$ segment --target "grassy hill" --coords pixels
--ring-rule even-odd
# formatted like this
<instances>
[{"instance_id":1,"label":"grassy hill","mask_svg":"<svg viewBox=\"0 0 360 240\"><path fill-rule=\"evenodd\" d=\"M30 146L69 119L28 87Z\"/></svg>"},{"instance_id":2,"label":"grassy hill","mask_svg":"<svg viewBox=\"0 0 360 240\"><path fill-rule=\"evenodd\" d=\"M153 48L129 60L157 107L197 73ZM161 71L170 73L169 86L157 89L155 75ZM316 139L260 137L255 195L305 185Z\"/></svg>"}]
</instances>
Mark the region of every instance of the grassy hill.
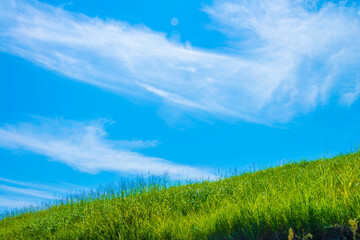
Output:
<instances>
[{"instance_id":1,"label":"grassy hill","mask_svg":"<svg viewBox=\"0 0 360 240\"><path fill-rule=\"evenodd\" d=\"M179 186L166 186L166 184L154 184L116 191L112 188L104 193L101 197L79 199L38 211L5 218L0 221L0 239L311 239L354 239L359 237L357 228L360 215L360 151L327 159L321 159L314 161L304 161L223 179L212 182L193 183Z\"/></svg>"}]
</instances>

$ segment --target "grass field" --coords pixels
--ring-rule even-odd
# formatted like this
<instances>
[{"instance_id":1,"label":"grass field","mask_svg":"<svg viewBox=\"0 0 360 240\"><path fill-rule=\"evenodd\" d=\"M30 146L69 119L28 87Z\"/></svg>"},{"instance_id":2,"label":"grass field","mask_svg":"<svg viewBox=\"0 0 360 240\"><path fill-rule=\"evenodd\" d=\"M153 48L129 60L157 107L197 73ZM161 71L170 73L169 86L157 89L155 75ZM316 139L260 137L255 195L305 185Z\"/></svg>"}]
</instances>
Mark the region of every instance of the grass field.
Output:
<instances>
[{"instance_id":1,"label":"grass field","mask_svg":"<svg viewBox=\"0 0 360 240\"><path fill-rule=\"evenodd\" d=\"M110 186L90 196L69 200L65 203L52 206L45 210L29 212L3 218L0 222L0 239L312 239L358 239L358 222L360 215L360 151L332 158L313 161L302 161L264 170L221 179L217 181L206 181L175 186L157 180L149 184L138 183L137 186L127 187L122 184Z\"/></svg>"}]
</instances>

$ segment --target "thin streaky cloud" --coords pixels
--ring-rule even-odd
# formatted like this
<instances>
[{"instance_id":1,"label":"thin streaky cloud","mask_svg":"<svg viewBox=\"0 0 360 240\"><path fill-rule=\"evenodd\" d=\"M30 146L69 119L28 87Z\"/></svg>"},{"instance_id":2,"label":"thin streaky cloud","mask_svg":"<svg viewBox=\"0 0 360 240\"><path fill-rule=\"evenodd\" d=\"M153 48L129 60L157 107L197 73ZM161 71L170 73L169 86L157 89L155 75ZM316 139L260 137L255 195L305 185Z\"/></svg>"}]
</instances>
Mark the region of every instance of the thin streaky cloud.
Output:
<instances>
[{"instance_id":1,"label":"thin streaky cloud","mask_svg":"<svg viewBox=\"0 0 360 240\"><path fill-rule=\"evenodd\" d=\"M49 157L51 160L61 162L81 171L94 174L101 171L105 171L135 174L151 174L160 175L167 174L170 178L177 179L196 179L205 178L215 179L214 175L208 172L195 167L175 163L159 158L146 156L132 150L134 145L138 148L150 146L148 142L135 140L134 144L115 141L107 139L107 134L104 128L104 120L84 122L79 122L62 120L40 119L37 124L31 123L21 123L17 125L7 125L0 128L0 147L11 149L23 149L31 152Z\"/></svg>"},{"instance_id":2,"label":"thin streaky cloud","mask_svg":"<svg viewBox=\"0 0 360 240\"><path fill-rule=\"evenodd\" d=\"M81 192L91 190L88 188L68 183L60 183L56 188L52 185L47 185L29 182L20 181L7 178L0 178L0 215L2 211L7 211L16 208L22 208L34 206L39 206L40 201L46 201L58 199L63 199L64 196L75 193L76 194L81 188Z\"/></svg>"},{"instance_id":3,"label":"thin streaky cloud","mask_svg":"<svg viewBox=\"0 0 360 240\"><path fill-rule=\"evenodd\" d=\"M7 178L1 178L0 176L0 182L3 182L21 186L24 187L28 187L43 190L50 191L56 193L69 193L69 191L73 189L78 189L83 188L83 187L72 185L70 190L69 187L68 189L46 185L36 183L32 183L21 181L11 179ZM67 186L70 184L66 184Z\"/></svg>"},{"instance_id":4,"label":"thin streaky cloud","mask_svg":"<svg viewBox=\"0 0 360 240\"><path fill-rule=\"evenodd\" d=\"M338 95L340 104L351 105L358 97L358 86L360 82L360 72L358 66L360 62L360 18L357 12L360 8L355 4L335 3L331 1L318 1L264 0L215 0L212 5L203 9L213 20L217 24L218 30L231 38L233 47L240 50L251 49L252 57L259 58L263 61L273 62L275 68L283 69L282 73L288 72L282 81L282 91L275 90L279 97L284 97L284 92L289 95L283 100L288 100L288 107L295 110L294 105L299 103L311 108L319 104L325 104L332 95Z\"/></svg>"},{"instance_id":5,"label":"thin streaky cloud","mask_svg":"<svg viewBox=\"0 0 360 240\"><path fill-rule=\"evenodd\" d=\"M0 190L2 191L14 193L18 195L26 195L39 198L48 199L53 199L56 197L52 193L36 189L30 188L23 188L10 186L2 184L0 186Z\"/></svg>"},{"instance_id":6,"label":"thin streaky cloud","mask_svg":"<svg viewBox=\"0 0 360 240\"><path fill-rule=\"evenodd\" d=\"M340 104L350 105L360 97L357 88L360 77L360 31L359 8L355 5L329 2L280 0L217 0L203 9L213 21L213 26L223 33L229 41L232 52L213 51L208 49L202 49L170 41L166 34L154 31L142 25L131 25L125 22L88 17L82 14L69 12L64 9L35 1L9 0L1 0L0 11L0 50L19 56L53 71L59 72L70 78L113 91L128 97L149 98L176 109L210 115L224 119L232 118L261 123L287 122L295 116L312 110L321 105L327 104L332 95L339 99Z\"/></svg>"},{"instance_id":7,"label":"thin streaky cloud","mask_svg":"<svg viewBox=\"0 0 360 240\"><path fill-rule=\"evenodd\" d=\"M18 208L22 208L33 205L36 205L37 203L33 201L26 201L22 198L16 197L10 197L8 196L4 197L0 196L0 214L2 210L3 211L6 211L10 209Z\"/></svg>"}]
</instances>

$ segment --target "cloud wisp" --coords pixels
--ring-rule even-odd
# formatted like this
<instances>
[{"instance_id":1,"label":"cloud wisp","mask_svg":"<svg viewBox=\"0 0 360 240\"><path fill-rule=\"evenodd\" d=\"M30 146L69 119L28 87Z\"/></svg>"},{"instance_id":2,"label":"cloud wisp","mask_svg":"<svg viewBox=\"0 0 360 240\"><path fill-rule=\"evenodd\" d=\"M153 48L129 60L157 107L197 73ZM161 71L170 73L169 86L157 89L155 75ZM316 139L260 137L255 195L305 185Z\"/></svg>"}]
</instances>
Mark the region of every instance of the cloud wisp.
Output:
<instances>
[{"instance_id":1,"label":"cloud wisp","mask_svg":"<svg viewBox=\"0 0 360 240\"><path fill-rule=\"evenodd\" d=\"M159 158L145 156L131 149L145 147L153 146L153 141L117 141L106 139L107 134L104 129L104 121L82 122L59 120L41 119L37 124L23 123L16 125L8 125L0 128L0 147L11 149L23 149L37 154L46 156L53 160L66 164L71 167L80 171L94 174L101 171L106 171L133 174L151 174L160 175L167 174L170 178L177 179L195 179L206 178L215 179L214 175L194 167L178 164Z\"/></svg>"},{"instance_id":2,"label":"cloud wisp","mask_svg":"<svg viewBox=\"0 0 360 240\"><path fill-rule=\"evenodd\" d=\"M4 191L22 195L26 195L39 198L46 199L54 199L54 195L49 193L45 191L40 190L31 188L23 188L5 185L4 184L0 184L0 191Z\"/></svg>"},{"instance_id":3,"label":"cloud wisp","mask_svg":"<svg viewBox=\"0 0 360 240\"><path fill-rule=\"evenodd\" d=\"M298 114L307 112L322 104L326 104L332 96L336 96L341 104L350 105L359 97L360 31L359 8L355 5L299 0L215 0L213 4L203 9L213 19L214 23L227 37L232 51L222 52L196 48L169 41L165 34L154 31L144 26L130 25L124 22L89 17L35 1L2 0L0 6L0 49L41 65L50 70L60 72L70 78L123 94L141 98L162 99L163 103L175 108L208 114L222 118L232 118L261 123L286 122Z\"/></svg>"},{"instance_id":4,"label":"cloud wisp","mask_svg":"<svg viewBox=\"0 0 360 240\"><path fill-rule=\"evenodd\" d=\"M58 199L61 195L68 194L74 190L65 185L56 187L48 185L41 184L21 181L5 178L0 178L0 217L2 213L15 208L33 207L38 206L41 201L46 201Z\"/></svg>"},{"instance_id":5,"label":"cloud wisp","mask_svg":"<svg viewBox=\"0 0 360 240\"><path fill-rule=\"evenodd\" d=\"M8 210L18 208L23 208L33 206L35 206L37 202L35 201L28 201L18 197L13 197L5 196L7 197L0 196L0 215L2 212L6 212Z\"/></svg>"},{"instance_id":6,"label":"cloud wisp","mask_svg":"<svg viewBox=\"0 0 360 240\"><path fill-rule=\"evenodd\" d=\"M72 189L66 189L63 187L55 187L47 185L34 183L25 182L11 179L5 178L1 178L0 176L0 182L2 182L6 184L12 184L10 185L20 186L23 188L27 188L36 189L41 191L50 192L55 192L60 194L64 194L69 192ZM76 187L80 189L80 187L80 186L76 186ZM74 187L75 186L71 187L74 188ZM83 187L81 187L81 188L85 188Z\"/></svg>"}]
</instances>

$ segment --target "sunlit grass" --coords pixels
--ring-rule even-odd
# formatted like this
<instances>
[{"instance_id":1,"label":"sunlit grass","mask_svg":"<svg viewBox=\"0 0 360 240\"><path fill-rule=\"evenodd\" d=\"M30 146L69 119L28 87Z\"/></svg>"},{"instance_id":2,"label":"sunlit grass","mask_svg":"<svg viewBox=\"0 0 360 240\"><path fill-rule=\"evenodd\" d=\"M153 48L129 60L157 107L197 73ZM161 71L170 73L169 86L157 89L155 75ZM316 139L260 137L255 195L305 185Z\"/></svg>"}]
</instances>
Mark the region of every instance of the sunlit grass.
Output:
<instances>
[{"instance_id":1,"label":"sunlit grass","mask_svg":"<svg viewBox=\"0 0 360 240\"><path fill-rule=\"evenodd\" d=\"M200 239L291 239L327 239L345 236L349 239L356 239L358 232L358 222L360 214L360 151L327 159L321 159L314 161L304 161L221 179L213 182L207 181L173 185L165 178L130 183L125 181L105 187L89 195L70 198L47 209L38 211L30 211L16 216L6 217L0 221L0 239Z\"/></svg>"}]
</instances>

